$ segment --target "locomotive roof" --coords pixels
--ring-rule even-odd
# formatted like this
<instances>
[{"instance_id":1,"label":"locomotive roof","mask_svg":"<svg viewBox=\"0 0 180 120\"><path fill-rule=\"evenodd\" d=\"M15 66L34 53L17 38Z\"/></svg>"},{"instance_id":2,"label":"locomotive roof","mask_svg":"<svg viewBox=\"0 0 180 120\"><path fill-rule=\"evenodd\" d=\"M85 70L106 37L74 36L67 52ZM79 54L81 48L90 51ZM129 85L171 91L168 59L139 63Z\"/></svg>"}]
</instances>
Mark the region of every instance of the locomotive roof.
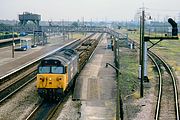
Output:
<instances>
[{"instance_id":1,"label":"locomotive roof","mask_svg":"<svg viewBox=\"0 0 180 120\"><path fill-rule=\"evenodd\" d=\"M57 52L57 53L51 56L45 58L44 60L56 60L60 61L62 65L65 65L73 59L71 58L75 58L73 57L77 56L77 52L73 51L75 50L69 49L67 49L60 52Z\"/></svg>"}]
</instances>

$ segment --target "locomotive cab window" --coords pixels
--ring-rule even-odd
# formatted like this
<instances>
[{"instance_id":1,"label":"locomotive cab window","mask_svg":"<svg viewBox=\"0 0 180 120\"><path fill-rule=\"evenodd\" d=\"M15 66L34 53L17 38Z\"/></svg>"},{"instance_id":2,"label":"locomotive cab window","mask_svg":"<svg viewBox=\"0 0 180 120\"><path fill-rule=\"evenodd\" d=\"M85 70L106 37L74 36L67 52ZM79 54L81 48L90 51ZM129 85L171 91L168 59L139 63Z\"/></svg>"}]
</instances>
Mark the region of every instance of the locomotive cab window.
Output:
<instances>
[{"instance_id":1,"label":"locomotive cab window","mask_svg":"<svg viewBox=\"0 0 180 120\"><path fill-rule=\"evenodd\" d=\"M64 67L62 66L52 66L51 68L51 72L57 74L64 74Z\"/></svg>"},{"instance_id":2,"label":"locomotive cab window","mask_svg":"<svg viewBox=\"0 0 180 120\"><path fill-rule=\"evenodd\" d=\"M50 67L42 66L44 67L39 67L39 70L38 70L40 74L45 73L50 73Z\"/></svg>"},{"instance_id":3,"label":"locomotive cab window","mask_svg":"<svg viewBox=\"0 0 180 120\"><path fill-rule=\"evenodd\" d=\"M65 71L63 66L43 66L39 67L39 73L42 74L51 73L54 74L52 73L57 74L64 74L65 72Z\"/></svg>"}]
</instances>

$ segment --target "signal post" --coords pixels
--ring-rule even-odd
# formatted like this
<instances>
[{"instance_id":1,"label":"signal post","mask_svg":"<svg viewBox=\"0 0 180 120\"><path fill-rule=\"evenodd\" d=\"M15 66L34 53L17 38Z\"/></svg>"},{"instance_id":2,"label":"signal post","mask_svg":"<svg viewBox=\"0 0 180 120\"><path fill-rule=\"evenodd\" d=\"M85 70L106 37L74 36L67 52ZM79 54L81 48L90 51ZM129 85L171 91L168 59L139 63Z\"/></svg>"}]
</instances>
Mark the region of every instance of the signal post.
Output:
<instances>
[{"instance_id":1,"label":"signal post","mask_svg":"<svg viewBox=\"0 0 180 120\"><path fill-rule=\"evenodd\" d=\"M172 28L172 34L171 36L157 37L144 36L144 12L143 10L142 23L143 27L142 28L142 36L141 36L142 38L140 42L141 42L140 49L140 54L141 52L140 56L141 70L141 77L140 92L140 96L143 97L143 83L144 81L149 82L147 74L147 54L148 50L163 40L178 40L179 38L178 39L178 34L177 23L171 18L168 19L168 22L171 24ZM147 42L150 42L152 45L149 47L147 47ZM158 40L158 39L160 40L154 43L153 44L152 40Z\"/></svg>"}]
</instances>

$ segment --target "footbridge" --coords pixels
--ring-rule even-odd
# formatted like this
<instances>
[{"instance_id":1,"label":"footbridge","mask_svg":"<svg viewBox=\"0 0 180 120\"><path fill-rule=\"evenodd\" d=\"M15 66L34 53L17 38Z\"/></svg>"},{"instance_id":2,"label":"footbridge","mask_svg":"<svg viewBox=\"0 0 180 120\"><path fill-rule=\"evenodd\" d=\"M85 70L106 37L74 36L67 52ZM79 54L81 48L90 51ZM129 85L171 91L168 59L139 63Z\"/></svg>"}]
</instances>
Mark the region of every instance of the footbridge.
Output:
<instances>
[{"instance_id":1,"label":"footbridge","mask_svg":"<svg viewBox=\"0 0 180 120\"><path fill-rule=\"evenodd\" d=\"M76 27L72 26L39 26L38 29L38 31L42 31L48 34L49 33L65 33L76 32L93 33L106 33L110 34L115 37L117 38L121 38L122 39L127 37L123 35L122 34L117 32L111 28L110 28L103 26L80 26ZM1 28L0 31L12 31L21 32L34 33L32 32L36 30L36 29L32 28L34 27L28 26L30 27L18 26L6 26L8 27Z\"/></svg>"},{"instance_id":2,"label":"footbridge","mask_svg":"<svg viewBox=\"0 0 180 120\"><path fill-rule=\"evenodd\" d=\"M77 27L67 26L50 26L52 27L48 26L43 26L41 27L42 31L43 31L47 33L56 32L54 33L59 32L63 33L76 32L80 32L95 33L106 33L110 34L115 37L118 38L125 38L127 37L121 34L122 33L117 32L114 30L110 28L102 26L81 26Z\"/></svg>"}]
</instances>

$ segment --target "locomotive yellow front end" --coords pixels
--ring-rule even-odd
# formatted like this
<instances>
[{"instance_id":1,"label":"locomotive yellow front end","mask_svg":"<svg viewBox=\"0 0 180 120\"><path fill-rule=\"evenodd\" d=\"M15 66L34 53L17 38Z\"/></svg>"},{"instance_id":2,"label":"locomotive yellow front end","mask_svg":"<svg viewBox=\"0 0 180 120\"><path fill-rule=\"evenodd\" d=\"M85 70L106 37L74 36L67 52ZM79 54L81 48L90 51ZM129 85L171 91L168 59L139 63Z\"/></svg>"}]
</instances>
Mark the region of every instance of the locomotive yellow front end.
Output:
<instances>
[{"instance_id":1,"label":"locomotive yellow front end","mask_svg":"<svg viewBox=\"0 0 180 120\"><path fill-rule=\"evenodd\" d=\"M57 99L62 97L67 86L68 76L66 72L66 67L62 65L59 61L55 60L45 60L39 65L38 69L37 80L36 86L38 90L38 94L42 97L46 99Z\"/></svg>"},{"instance_id":2,"label":"locomotive yellow front end","mask_svg":"<svg viewBox=\"0 0 180 120\"><path fill-rule=\"evenodd\" d=\"M66 75L62 74L38 74L37 77L37 88L43 88L41 89L46 88L50 88L48 89L52 88L54 89L58 88L59 90L59 88L64 90L65 89L64 85L65 86L64 82L66 79Z\"/></svg>"},{"instance_id":3,"label":"locomotive yellow front end","mask_svg":"<svg viewBox=\"0 0 180 120\"><path fill-rule=\"evenodd\" d=\"M68 90L73 84L73 79L76 74L77 74L78 70L77 68L78 64L78 57L76 53L72 50L67 49L67 50L62 51L55 54L42 60L38 67L37 81L36 84L37 89L38 93L41 97L46 99L49 100L60 99L64 97L65 91L69 91Z\"/></svg>"}]
</instances>

